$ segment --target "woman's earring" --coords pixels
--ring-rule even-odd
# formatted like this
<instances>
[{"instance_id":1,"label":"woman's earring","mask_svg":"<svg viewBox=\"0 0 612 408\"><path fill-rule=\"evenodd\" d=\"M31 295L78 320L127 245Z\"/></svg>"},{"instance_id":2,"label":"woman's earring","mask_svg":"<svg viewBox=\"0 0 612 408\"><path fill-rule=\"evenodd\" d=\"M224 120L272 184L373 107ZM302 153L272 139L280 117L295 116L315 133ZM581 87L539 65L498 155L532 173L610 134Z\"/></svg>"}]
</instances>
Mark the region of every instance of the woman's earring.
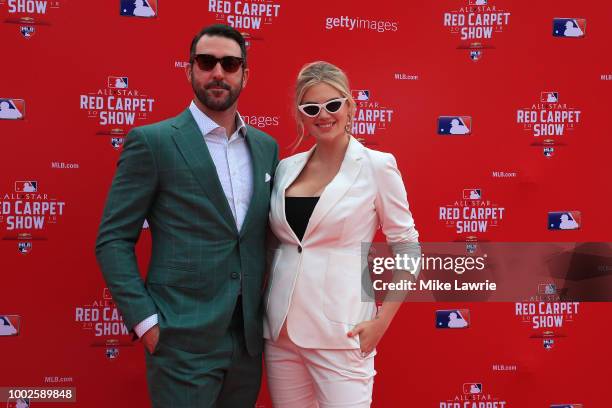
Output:
<instances>
[{"instance_id":1,"label":"woman's earring","mask_svg":"<svg viewBox=\"0 0 612 408\"><path fill-rule=\"evenodd\" d=\"M349 116L346 124L344 130L346 134L352 135L352 121L350 116Z\"/></svg>"}]
</instances>

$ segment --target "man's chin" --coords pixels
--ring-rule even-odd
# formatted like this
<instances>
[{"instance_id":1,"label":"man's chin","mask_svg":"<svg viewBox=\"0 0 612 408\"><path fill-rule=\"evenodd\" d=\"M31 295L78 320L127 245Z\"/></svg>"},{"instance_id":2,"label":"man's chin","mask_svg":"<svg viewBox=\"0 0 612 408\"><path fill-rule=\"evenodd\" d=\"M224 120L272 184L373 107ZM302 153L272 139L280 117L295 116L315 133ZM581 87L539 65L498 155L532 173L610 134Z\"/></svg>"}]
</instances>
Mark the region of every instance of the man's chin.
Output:
<instances>
[{"instance_id":1,"label":"man's chin","mask_svg":"<svg viewBox=\"0 0 612 408\"><path fill-rule=\"evenodd\" d=\"M197 92L196 95L201 104L212 111L224 111L228 109L235 103L238 98L238 94L234 99L231 92L223 92L223 94L216 98L212 93L204 91L205 92Z\"/></svg>"},{"instance_id":2,"label":"man's chin","mask_svg":"<svg viewBox=\"0 0 612 408\"><path fill-rule=\"evenodd\" d=\"M207 96L203 98L198 97L199 101L203 105L207 108L214 111L223 111L228 109L231 104L227 96L221 99L213 98Z\"/></svg>"},{"instance_id":3,"label":"man's chin","mask_svg":"<svg viewBox=\"0 0 612 408\"><path fill-rule=\"evenodd\" d=\"M209 109L215 111L224 111L228 109L231 105L226 102L228 101L221 103L213 103L207 102L203 104Z\"/></svg>"}]
</instances>

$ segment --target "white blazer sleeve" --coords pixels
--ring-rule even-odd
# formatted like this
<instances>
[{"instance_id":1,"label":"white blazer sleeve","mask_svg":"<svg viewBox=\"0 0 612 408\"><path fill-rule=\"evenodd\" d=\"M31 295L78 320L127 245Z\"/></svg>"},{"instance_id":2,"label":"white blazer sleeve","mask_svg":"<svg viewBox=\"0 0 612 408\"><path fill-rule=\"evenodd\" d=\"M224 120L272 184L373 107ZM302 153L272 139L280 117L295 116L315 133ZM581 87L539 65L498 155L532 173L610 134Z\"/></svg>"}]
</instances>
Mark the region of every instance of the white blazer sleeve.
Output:
<instances>
[{"instance_id":1,"label":"white blazer sleeve","mask_svg":"<svg viewBox=\"0 0 612 408\"><path fill-rule=\"evenodd\" d=\"M388 153L382 153L375 162L375 171L378 190L375 205L376 210L383 233L394 254L404 254L417 258L421 256L421 249L418 240L419 234L415 227L415 223L409 208L406 190L394 156ZM420 271L419 267L414 273L415 278Z\"/></svg>"}]
</instances>

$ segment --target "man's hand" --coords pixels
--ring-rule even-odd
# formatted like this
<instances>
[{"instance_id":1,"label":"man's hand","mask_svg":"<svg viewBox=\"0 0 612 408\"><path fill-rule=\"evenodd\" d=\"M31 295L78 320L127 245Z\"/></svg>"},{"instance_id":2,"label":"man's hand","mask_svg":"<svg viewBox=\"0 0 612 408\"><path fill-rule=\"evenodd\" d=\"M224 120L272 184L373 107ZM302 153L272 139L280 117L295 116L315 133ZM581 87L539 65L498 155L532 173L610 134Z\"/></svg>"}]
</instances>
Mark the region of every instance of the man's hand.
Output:
<instances>
[{"instance_id":1,"label":"man's hand","mask_svg":"<svg viewBox=\"0 0 612 408\"><path fill-rule=\"evenodd\" d=\"M159 325L155 325L144 334L141 339L142 342L149 353L149 354L153 354L159 340L159 335L160 331L159 329Z\"/></svg>"}]
</instances>

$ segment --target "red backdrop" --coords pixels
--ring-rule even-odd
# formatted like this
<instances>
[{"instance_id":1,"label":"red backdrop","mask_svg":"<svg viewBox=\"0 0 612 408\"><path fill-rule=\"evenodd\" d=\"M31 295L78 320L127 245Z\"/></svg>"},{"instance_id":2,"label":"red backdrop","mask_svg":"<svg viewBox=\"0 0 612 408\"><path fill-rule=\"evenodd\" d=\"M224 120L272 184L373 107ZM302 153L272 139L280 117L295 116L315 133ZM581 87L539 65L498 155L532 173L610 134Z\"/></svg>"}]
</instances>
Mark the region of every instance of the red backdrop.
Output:
<instances>
[{"instance_id":1,"label":"red backdrop","mask_svg":"<svg viewBox=\"0 0 612 408\"><path fill-rule=\"evenodd\" d=\"M0 336L0 386L76 387L78 401L68 407L148 406L142 346L123 333L94 258L94 242L100 217L125 134L132 127L162 120L186 108L193 94L183 72L192 37L201 27L218 21L234 24L248 36L251 78L240 100L239 110L249 121L277 138L284 158L295 135L292 107L293 83L300 66L313 60L326 60L345 68L356 96L364 90L356 135L372 148L394 153L401 169L421 241L438 242L467 239L516 242L609 241L610 165L609 119L612 66L609 52L611 3L563 0L532 2L500 0L478 7L473 0L447 0L434 2L352 1L146 1L155 18L128 17L132 2L0 0L2 51L0 98L8 103L5 115L20 113L23 120L0 120L2 147L0 187L1 276L0 313L19 328L19 336ZM446 402L464 403L464 384L482 383L481 399L507 407L548 407L552 404L573 403L591 407L607 407L612 354L608 349L610 304L584 302L571 322L566 320L551 349L545 349L539 332L516 316L514 303L405 304L378 349L373 407L443 407ZM459 232L455 223L439 219L440 206L465 206L464 190L480 190L479 206L504 208L503 219L491 220L479 231ZM435 310L466 307L471 312L471 327L465 330L436 330ZM581 227L571 231L549 230L546 223L549 211L571 212ZM471 129L470 135L440 135L439 116L455 116ZM579 38L556 37L553 31L555 17L571 19L585 35ZM574 112L556 121L555 136L534 136L535 129L548 125L541 116L540 111ZM150 240L145 229L138 250L142 265L146 266ZM520 123L521 110L536 111L537 123ZM264 386L259 407L271 406ZM491 38L462 39L462 32L486 36ZM550 158L544 154L544 148L553 148Z\"/></svg>"}]
</instances>

